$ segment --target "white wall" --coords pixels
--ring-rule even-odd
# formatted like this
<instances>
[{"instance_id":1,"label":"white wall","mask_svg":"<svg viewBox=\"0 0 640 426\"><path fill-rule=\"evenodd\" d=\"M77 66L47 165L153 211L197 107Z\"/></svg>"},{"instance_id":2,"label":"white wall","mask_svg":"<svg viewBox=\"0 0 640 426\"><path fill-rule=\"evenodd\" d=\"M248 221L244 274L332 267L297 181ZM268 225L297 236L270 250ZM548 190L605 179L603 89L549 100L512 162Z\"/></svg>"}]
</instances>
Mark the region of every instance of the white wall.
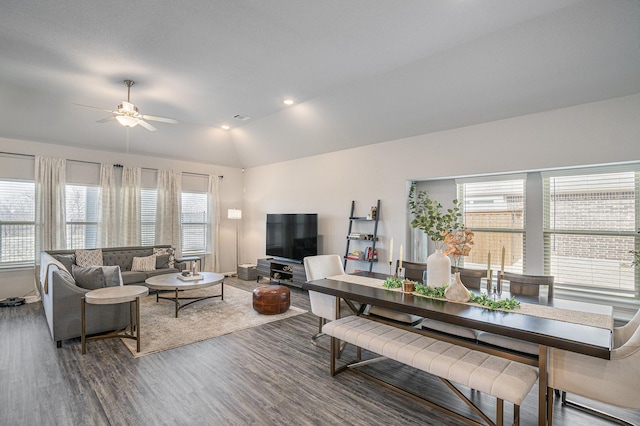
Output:
<instances>
[{"instance_id":1,"label":"white wall","mask_svg":"<svg viewBox=\"0 0 640 426\"><path fill-rule=\"evenodd\" d=\"M247 169L245 176L243 260L249 262L265 256L265 213L292 212L313 212L319 214L320 252L344 254L350 202L356 199L357 206L363 208L355 214L364 215L377 199L381 199L379 258L385 260L374 267L378 272L388 271L388 240L393 236L396 259L400 242L406 245L410 234L406 207L408 181L579 166L640 160L640 94L435 133L423 135L291 161Z\"/></svg>"},{"instance_id":2,"label":"white wall","mask_svg":"<svg viewBox=\"0 0 640 426\"><path fill-rule=\"evenodd\" d=\"M242 202L243 174L241 169L155 157L116 153L27 141L0 138L0 152L57 157L88 162L121 164L146 168L172 170L193 173L221 175L225 178L219 184L221 205L220 240L220 252L221 272L235 271L235 240L236 222L227 219L227 208L243 208ZM0 298L23 296L32 291L34 284L34 273L31 269L10 270L0 271ZM16 165L20 165L23 171L29 166L27 177L33 178L33 160L24 157L16 159L0 156L0 177L9 174L15 177Z\"/></svg>"}]
</instances>

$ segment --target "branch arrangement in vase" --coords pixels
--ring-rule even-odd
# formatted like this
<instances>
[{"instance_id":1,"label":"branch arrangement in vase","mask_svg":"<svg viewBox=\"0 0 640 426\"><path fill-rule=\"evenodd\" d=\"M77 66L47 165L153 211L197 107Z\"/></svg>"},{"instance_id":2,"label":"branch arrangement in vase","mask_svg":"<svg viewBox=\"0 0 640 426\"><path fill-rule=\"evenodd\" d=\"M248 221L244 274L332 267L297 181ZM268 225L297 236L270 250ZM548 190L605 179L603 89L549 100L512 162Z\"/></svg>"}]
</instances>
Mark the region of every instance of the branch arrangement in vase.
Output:
<instances>
[{"instance_id":1,"label":"branch arrangement in vase","mask_svg":"<svg viewBox=\"0 0 640 426\"><path fill-rule=\"evenodd\" d=\"M445 210L439 202L431 199L426 191L417 191L416 186L416 182L413 182L410 189L408 203L410 212L413 217L411 224L412 228L417 228L421 230L433 241L437 248L441 248L446 235L456 230L463 229L464 227L461 222L462 215L461 211L461 207L457 199L453 199L453 207Z\"/></svg>"}]
</instances>

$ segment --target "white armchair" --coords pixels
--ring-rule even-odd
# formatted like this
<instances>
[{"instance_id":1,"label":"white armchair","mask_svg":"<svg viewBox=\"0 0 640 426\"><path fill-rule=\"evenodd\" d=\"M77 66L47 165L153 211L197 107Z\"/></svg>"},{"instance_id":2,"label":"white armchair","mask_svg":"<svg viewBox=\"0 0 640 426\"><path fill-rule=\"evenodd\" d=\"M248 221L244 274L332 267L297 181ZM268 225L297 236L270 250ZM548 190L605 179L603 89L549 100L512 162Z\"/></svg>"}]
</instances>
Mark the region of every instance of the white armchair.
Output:
<instances>
[{"instance_id":1,"label":"white armchair","mask_svg":"<svg viewBox=\"0 0 640 426\"><path fill-rule=\"evenodd\" d=\"M304 257L304 263L307 281L326 278L332 276L345 274L341 259L339 255L319 255ZM325 334L322 333L322 327L327 320L332 321L337 319L341 316L336 310L336 297L329 295L313 291L309 291L309 295L312 313L319 317L319 330L312 338L312 342L317 345L317 339Z\"/></svg>"},{"instance_id":2,"label":"white armchair","mask_svg":"<svg viewBox=\"0 0 640 426\"><path fill-rule=\"evenodd\" d=\"M613 335L614 345L610 360L601 359L558 349L551 348L549 358L549 396L553 390L563 391L563 402L605 417L621 421L625 424L632 424L606 414L572 402L565 401L564 393L566 392L608 404L629 409L640 409L640 394L638 388L640 381L640 310L629 323L623 327L616 328Z\"/></svg>"}]
</instances>

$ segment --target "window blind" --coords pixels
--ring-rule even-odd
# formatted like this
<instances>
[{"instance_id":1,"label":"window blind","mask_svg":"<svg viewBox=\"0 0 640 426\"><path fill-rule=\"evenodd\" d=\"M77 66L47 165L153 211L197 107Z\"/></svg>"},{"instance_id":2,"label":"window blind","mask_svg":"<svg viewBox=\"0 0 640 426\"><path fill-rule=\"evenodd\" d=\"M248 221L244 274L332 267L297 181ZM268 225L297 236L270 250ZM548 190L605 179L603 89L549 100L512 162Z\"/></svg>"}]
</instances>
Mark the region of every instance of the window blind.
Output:
<instances>
[{"instance_id":1,"label":"window blind","mask_svg":"<svg viewBox=\"0 0 640 426\"><path fill-rule=\"evenodd\" d=\"M35 254L35 185L33 181L9 179L0 179L0 267L14 266L33 263Z\"/></svg>"},{"instance_id":2,"label":"window blind","mask_svg":"<svg viewBox=\"0 0 640 426\"><path fill-rule=\"evenodd\" d=\"M157 189L141 188L141 245L155 245L155 229L157 202Z\"/></svg>"},{"instance_id":3,"label":"window blind","mask_svg":"<svg viewBox=\"0 0 640 426\"><path fill-rule=\"evenodd\" d=\"M68 249L87 249L96 248L97 238L98 207L99 187L91 185L85 185L67 184L65 188L66 220L66 243Z\"/></svg>"},{"instance_id":4,"label":"window blind","mask_svg":"<svg viewBox=\"0 0 640 426\"><path fill-rule=\"evenodd\" d=\"M470 256L464 258L464 267L481 268L486 268L488 255L492 254L492 270L498 270L501 265L501 254L503 246L505 250L505 270L511 272L522 273L524 269L525 245L525 177L521 175L517 177L490 179L457 180L458 198L462 208L463 216L463 224L475 232L474 243Z\"/></svg>"},{"instance_id":5,"label":"window blind","mask_svg":"<svg viewBox=\"0 0 640 426\"><path fill-rule=\"evenodd\" d=\"M640 175L637 167L624 166L619 168L597 168L577 170L572 173L566 170L561 173L543 172L544 226L544 246L545 272L554 275L557 285L563 285L588 291L622 295L638 294L637 273L631 265L633 257L629 252L638 249L638 184Z\"/></svg>"},{"instance_id":6,"label":"window blind","mask_svg":"<svg viewBox=\"0 0 640 426\"><path fill-rule=\"evenodd\" d=\"M204 254L206 251L207 211L207 193L197 192L182 192L181 226L182 230L182 252L186 254Z\"/></svg>"}]
</instances>

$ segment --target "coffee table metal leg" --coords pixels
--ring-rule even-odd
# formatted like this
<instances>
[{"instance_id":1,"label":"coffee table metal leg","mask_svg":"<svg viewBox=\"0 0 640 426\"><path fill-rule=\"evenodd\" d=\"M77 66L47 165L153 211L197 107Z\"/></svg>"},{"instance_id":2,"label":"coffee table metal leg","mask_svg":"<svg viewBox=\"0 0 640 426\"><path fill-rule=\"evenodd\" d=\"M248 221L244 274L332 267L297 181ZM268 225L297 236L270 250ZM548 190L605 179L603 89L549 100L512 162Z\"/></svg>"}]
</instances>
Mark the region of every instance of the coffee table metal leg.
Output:
<instances>
[{"instance_id":1,"label":"coffee table metal leg","mask_svg":"<svg viewBox=\"0 0 640 426\"><path fill-rule=\"evenodd\" d=\"M137 352L140 352L140 343L141 345L140 338L140 297L138 296L135 301L136 309L136 327L135 325L136 334Z\"/></svg>"},{"instance_id":2,"label":"coffee table metal leg","mask_svg":"<svg viewBox=\"0 0 640 426\"><path fill-rule=\"evenodd\" d=\"M179 317L178 316L179 306L179 292L177 288L176 287L175 294L175 318Z\"/></svg>"},{"instance_id":3,"label":"coffee table metal leg","mask_svg":"<svg viewBox=\"0 0 640 426\"><path fill-rule=\"evenodd\" d=\"M85 318L85 299L83 296L81 299L81 348L81 353L84 354L86 353L86 349Z\"/></svg>"}]
</instances>

